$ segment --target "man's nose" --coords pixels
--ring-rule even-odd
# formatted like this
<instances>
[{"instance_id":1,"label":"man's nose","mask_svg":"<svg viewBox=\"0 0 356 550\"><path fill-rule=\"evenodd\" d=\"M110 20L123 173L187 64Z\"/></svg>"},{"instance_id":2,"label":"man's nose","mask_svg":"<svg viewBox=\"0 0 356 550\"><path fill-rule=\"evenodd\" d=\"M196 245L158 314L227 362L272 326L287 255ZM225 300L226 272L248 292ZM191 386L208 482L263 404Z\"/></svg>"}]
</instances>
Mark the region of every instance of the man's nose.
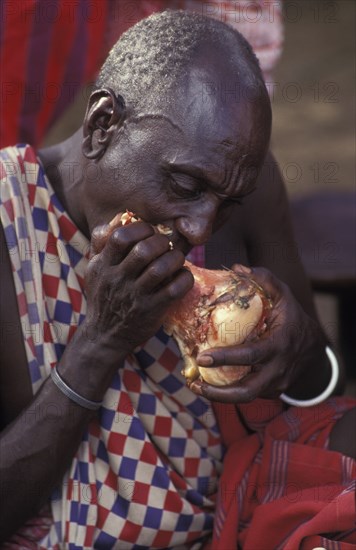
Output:
<instances>
[{"instance_id":1,"label":"man's nose","mask_svg":"<svg viewBox=\"0 0 356 550\"><path fill-rule=\"evenodd\" d=\"M208 216L198 215L195 217L181 217L176 220L176 227L180 234L184 236L187 241L193 246L197 246L206 243L212 234L213 216Z\"/></svg>"}]
</instances>

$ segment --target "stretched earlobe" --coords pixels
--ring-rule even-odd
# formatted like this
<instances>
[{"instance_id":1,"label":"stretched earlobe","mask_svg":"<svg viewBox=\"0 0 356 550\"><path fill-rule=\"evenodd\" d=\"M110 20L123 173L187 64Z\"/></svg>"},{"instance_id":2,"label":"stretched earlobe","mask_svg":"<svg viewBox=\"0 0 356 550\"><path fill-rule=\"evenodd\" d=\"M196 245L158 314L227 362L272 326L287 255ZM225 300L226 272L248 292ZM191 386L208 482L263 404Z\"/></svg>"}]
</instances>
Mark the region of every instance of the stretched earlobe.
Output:
<instances>
[{"instance_id":1,"label":"stretched earlobe","mask_svg":"<svg viewBox=\"0 0 356 550\"><path fill-rule=\"evenodd\" d=\"M87 135L83 140L82 145L82 149L83 153L86 158L94 160L94 159L98 159L103 155L98 155L98 152L96 148L94 150L92 147L92 137L91 135Z\"/></svg>"},{"instance_id":2,"label":"stretched earlobe","mask_svg":"<svg viewBox=\"0 0 356 550\"><path fill-rule=\"evenodd\" d=\"M113 90L109 88L102 88L93 92L89 99L83 125L83 137L82 148L84 156L89 159L98 160L102 157L114 133L122 124L125 119L126 113L125 103L123 97L115 94Z\"/></svg>"}]
</instances>

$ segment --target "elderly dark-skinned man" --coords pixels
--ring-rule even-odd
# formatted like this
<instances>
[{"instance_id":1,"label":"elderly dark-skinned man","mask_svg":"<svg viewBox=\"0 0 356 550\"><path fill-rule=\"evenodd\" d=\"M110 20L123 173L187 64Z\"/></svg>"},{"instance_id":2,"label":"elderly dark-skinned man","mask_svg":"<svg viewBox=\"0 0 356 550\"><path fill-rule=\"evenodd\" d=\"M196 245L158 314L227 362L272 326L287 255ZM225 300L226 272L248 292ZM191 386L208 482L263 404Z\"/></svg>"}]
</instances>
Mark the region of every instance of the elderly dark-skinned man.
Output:
<instances>
[{"instance_id":1,"label":"elderly dark-skinned man","mask_svg":"<svg viewBox=\"0 0 356 550\"><path fill-rule=\"evenodd\" d=\"M82 129L66 142L37 153L28 145L2 150L2 285L1 318L3 323L1 389L3 423L1 437L2 539L26 548L35 542L42 548L200 548L210 543L215 518L213 548L276 548L288 539L292 542L338 529L320 520L325 500L310 513L310 482L335 488L335 506L346 506L344 498L355 474L355 463L340 430L351 426L354 402L337 397L310 408L289 408L277 397L284 392L298 400L316 400L330 384L330 364L299 260L270 254L269 242L288 248L293 242L284 190L277 170L268 169L274 162L268 151L271 121L270 103L257 62L245 39L220 22L179 12L166 12L140 22L120 39L103 67L89 102ZM252 364L252 373L239 385L220 389L198 381L187 388L181 374L181 359L175 344L160 328L167 309L193 286L193 276L183 265L187 254L196 259L206 243L205 266L218 268L227 261L265 267L252 269L253 276L270 294L274 308L266 335L257 342L212 351L197 359L205 366ZM283 521L288 494L288 480L304 491L297 522ZM117 212L134 211L142 221L116 229L104 244L102 237ZM170 228L170 238L153 230L158 223ZM306 473L295 478L295 462L300 459ZM349 529L349 512L345 512L339 532ZM307 532L298 532L300 517L309 522ZM316 461L323 471L318 479L313 468ZM213 400L226 404L213 407Z\"/></svg>"}]
</instances>

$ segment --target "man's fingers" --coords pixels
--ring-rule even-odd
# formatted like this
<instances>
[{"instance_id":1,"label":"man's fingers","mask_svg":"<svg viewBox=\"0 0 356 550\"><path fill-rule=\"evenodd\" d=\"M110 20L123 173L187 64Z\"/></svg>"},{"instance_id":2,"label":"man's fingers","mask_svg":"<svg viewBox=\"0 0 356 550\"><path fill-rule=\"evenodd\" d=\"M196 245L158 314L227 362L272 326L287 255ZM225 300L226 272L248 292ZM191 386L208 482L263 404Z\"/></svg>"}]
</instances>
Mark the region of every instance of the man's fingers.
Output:
<instances>
[{"instance_id":1,"label":"man's fingers","mask_svg":"<svg viewBox=\"0 0 356 550\"><path fill-rule=\"evenodd\" d=\"M268 398L274 398L284 390L276 391L275 386L272 393L269 389L271 382L271 374L266 368L260 367L258 371L250 373L236 384L229 386L218 387L199 380L195 381L189 386L191 390L198 394L203 396L212 401L216 401L224 403L248 403L259 397Z\"/></svg>"},{"instance_id":2,"label":"man's fingers","mask_svg":"<svg viewBox=\"0 0 356 550\"><path fill-rule=\"evenodd\" d=\"M249 275L252 273L252 269L249 267L242 265L243 264L234 263L231 268L234 272L238 274Z\"/></svg>"},{"instance_id":3,"label":"man's fingers","mask_svg":"<svg viewBox=\"0 0 356 550\"><path fill-rule=\"evenodd\" d=\"M135 229L133 230L131 228L134 224L128 224L123 226L121 222L121 214L118 214L110 223L97 226L93 229L91 237L91 257L98 254L102 251L112 235L119 229L120 231L118 237L119 242L122 239L125 243L126 236L131 235L131 231L137 231L136 226L141 226L151 227L150 225L143 222L135 224ZM154 230L148 232L146 230L141 238L145 238L149 234L153 234ZM138 241L139 237L135 239Z\"/></svg>"},{"instance_id":4,"label":"man's fingers","mask_svg":"<svg viewBox=\"0 0 356 550\"><path fill-rule=\"evenodd\" d=\"M222 347L209 349L202 352L197 356L197 362L199 366L208 367L222 366L225 365L231 366L254 365L266 362L272 355L271 349L271 344L268 339L262 339L250 344L248 343L237 346Z\"/></svg>"},{"instance_id":5,"label":"man's fingers","mask_svg":"<svg viewBox=\"0 0 356 550\"><path fill-rule=\"evenodd\" d=\"M157 295L160 300L164 299L170 302L181 298L193 287L194 283L194 278L191 272L185 268L181 268L177 273L171 281L161 289Z\"/></svg>"},{"instance_id":6,"label":"man's fingers","mask_svg":"<svg viewBox=\"0 0 356 550\"><path fill-rule=\"evenodd\" d=\"M138 278L137 283L144 291L146 287L141 287L142 282L141 277L144 277L143 281L147 283L149 276L149 271L153 263L156 267L150 272L154 280L160 282L171 273L168 272L165 276L164 272L168 265L179 253L171 255L169 240L164 236L159 234L153 233L154 234L134 244L133 246L129 245L125 252L125 256L120 262L120 267L122 272L131 277ZM153 280L151 288L157 286ZM184 257L182 262L177 268L182 267L184 261ZM117 263L118 259L114 256L113 260Z\"/></svg>"},{"instance_id":7,"label":"man's fingers","mask_svg":"<svg viewBox=\"0 0 356 550\"><path fill-rule=\"evenodd\" d=\"M203 381L197 380L192 383L189 387L193 392L206 398L211 401L215 401L223 403L246 403L255 399L259 395L241 382L237 385L219 387L211 385Z\"/></svg>"},{"instance_id":8,"label":"man's fingers","mask_svg":"<svg viewBox=\"0 0 356 550\"><path fill-rule=\"evenodd\" d=\"M131 250L135 246L141 245L141 242L154 235L154 231L151 225L141 222L137 222L137 223L115 229L111 231L111 233L107 239L104 247L102 251L104 264L105 263L112 266L118 264Z\"/></svg>"},{"instance_id":9,"label":"man's fingers","mask_svg":"<svg viewBox=\"0 0 356 550\"><path fill-rule=\"evenodd\" d=\"M137 282L141 289L147 292L151 292L161 285L168 283L170 279L174 277L184 264L185 258L182 252L178 250L170 251L169 242L167 242L168 251L160 256L155 260L151 262L138 279Z\"/></svg>"},{"instance_id":10,"label":"man's fingers","mask_svg":"<svg viewBox=\"0 0 356 550\"><path fill-rule=\"evenodd\" d=\"M99 254L103 249L105 245L108 238L114 229L109 226L109 224L106 224L95 227L91 235L90 252L90 257Z\"/></svg>"},{"instance_id":11,"label":"man's fingers","mask_svg":"<svg viewBox=\"0 0 356 550\"><path fill-rule=\"evenodd\" d=\"M254 267L251 271L251 278L269 295L273 302L280 298L282 291L282 283L267 269L259 267Z\"/></svg>"}]
</instances>

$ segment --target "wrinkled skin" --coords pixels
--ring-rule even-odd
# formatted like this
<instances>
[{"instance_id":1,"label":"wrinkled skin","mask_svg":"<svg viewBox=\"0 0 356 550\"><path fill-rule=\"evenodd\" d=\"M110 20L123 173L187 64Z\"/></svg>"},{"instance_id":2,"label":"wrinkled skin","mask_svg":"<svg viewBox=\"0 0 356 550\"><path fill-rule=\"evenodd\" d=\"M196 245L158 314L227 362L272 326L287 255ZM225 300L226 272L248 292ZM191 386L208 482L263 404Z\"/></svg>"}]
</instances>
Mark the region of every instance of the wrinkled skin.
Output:
<instances>
[{"instance_id":1,"label":"wrinkled skin","mask_svg":"<svg viewBox=\"0 0 356 550\"><path fill-rule=\"evenodd\" d=\"M68 345L58 365L58 371L67 384L89 400L101 401L115 374L129 352L155 333L170 305L189 290L193 283L191 275L183 268L184 256L193 246L214 241L215 232L228 228L228 236L217 241L217 252L236 241L245 259L237 257L232 261L256 264L250 245L263 236L285 240L286 219L278 226L278 217L287 210L286 201L279 198L273 183L264 196L257 190L254 198L246 197L246 206L240 211L234 202L252 191L267 151L270 131L270 110L266 94L253 101L228 97L224 102L218 94L201 95L205 82L216 83L218 88L230 89L235 69L228 64L228 52L218 52L214 46L193 64L185 81L178 86L168 105L158 105L144 114L127 111L111 90L96 90L90 98L82 130L65 142L40 152L41 159L57 195L74 222L92 242L93 255L86 272L87 316ZM1 403L3 420L1 436L0 471L3 492L0 537L3 541L40 508L60 481L70 463L93 412L78 406L66 398L49 379L33 399L21 330L14 330L0 343L4 367L1 372ZM315 396L322 390L329 376L324 353L324 341L313 319L313 313L300 266L277 264L270 267L293 286L293 294L278 280L259 270L253 270L257 281L268 289L275 303L275 316L267 338L245 347L214 351L215 364L251 362L255 372L239 387L231 389L191 386L211 399L243 403L257 396L273 396L285 389L296 397L302 396L298 382ZM18 327L16 297L9 260L7 255L1 265L1 279L5 289L0 302L2 319ZM107 224L119 211L132 210L146 221L116 229L103 246L98 227ZM174 250L170 250L168 238L153 232L151 225L159 223L172 227ZM303 375L308 362L318 360L305 381ZM220 267L217 256L208 254L209 267ZM270 200L268 224L263 228L264 208ZM343 450L344 438L334 437L335 449ZM285 325L295 325L306 330L282 332ZM245 223L235 232L235 225L241 217ZM33 410L49 412L37 418ZM2 249L8 250L0 231Z\"/></svg>"},{"instance_id":2,"label":"wrinkled skin","mask_svg":"<svg viewBox=\"0 0 356 550\"><path fill-rule=\"evenodd\" d=\"M86 275L88 306L86 320L94 326L115 349L118 345L129 352L147 340L160 327L168 303L183 296L193 285L194 279L190 272L182 268L185 258L182 252L178 250L170 251L167 237L155 234L151 225L138 221L135 225L115 229L103 245L99 232L93 232L92 241L93 256L89 264Z\"/></svg>"},{"instance_id":3,"label":"wrinkled skin","mask_svg":"<svg viewBox=\"0 0 356 550\"><path fill-rule=\"evenodd\" d=\"M215 50L192 66L188 77L177 89L177 97L172 97L169 105L158 105L143 113L131 113L111 90L96 90L90 98L82 129L67 141L39 153L43 165L59 199L74 222L92 242L94 256L89 262L86 275L87 316L67 346L57 368L66 383L87 399L101 401L113 377L129 352L155 333L171 303L190 289L193 283L191 274L182 268L185 254L195 245L205 243L214 231L227 217L231 201L250 191L254 186L258 170L262 165L268 145L270 126L270 112L266 94L254 103L236 101L220 104L220 95L210 95L203 100L201 91L205 81L228 82L234 69L221 63L223 58ZM4 504L1 508L0 540L4 540L40 508L60 481L74 454L93 412L80 407L65 397L48 378L33 399L21 331L13 331L1 351L5 367L2 371L1 398L3 421L1 436L0 471ZM117 211L133 210L148 223L138 223L115 230L102 249L96 246L95 227L110 223ZM17 312L17 307L10 265L7 256L0 275L7 290L1 304L3 319L8 320L8 311ZM174 251L170 250L168 237L153 233L150 223L171 226ZM52 412L38 418L32 414L33 409L47 411L50 403ZM25 490L28 499L21 498Z\"/></svg>"},{"instance_id":4,"label":"wrinkled skin","mask_svg":"<svg viewBox=\"0 0 356 550\"><path fill-rule=\"evenodd\" d=\"M206 243L214 232L226 221L236 201L253 191L267 148L270 129L270 114L267 97L260 95L259 101L235 100L223 101L218 94L201 95L205 82L225 83L229 90L231 77L227 68L213 63L216 52L199 60L199 66L192 66L189 77L182 84L182 91L168 110L158 107L151 112L132 116L129 111L125 113L111 92L95 92L90 99L84 127L84 155L95 160L96 169L100 174L100 186L95 177L83 181L79 178L73 189L83 197L81 202L71 200L71 188L62 198L73 218L86 234L99 243L100 252L89 263L87 276L88 318L95 324L102 323L105 338L112 334L113 346L117 345L117 334L125 334L120 345L129 352L143 339L153 335L163 318L168 296L173 299L184 294L192 284L189 274L182 270L183 254L178 259L178 250L186 255L193 246ZM229 365L252 364L253 371L239 387L218 389L196 382L191 389L211 399L238 403L249 401L257 397L275 397L288 388L297 398L317 395L327 384L329 373L327 364L308 385L298 383L310 361L320 362L320 357L324 356L325 340L313 315L305 313L286 285L265 271L256 270L256 279L268 288L274 302L274 317L264 338L255 343L212 352L213 365ZM162 223L172 228L173 253L168 250L167 238L152 233L140 223L116 230L106 244L100 236L101 225L107 223L118 213L127 209L151 224ZM208 366L206 359L201 366Z\"/></svg>"},{"instance_id":5,"label":"wrinkled skin","mask_svg":"<svg viewBox=\"0 0 356 550\"><path fill-rule=\"evenodd\" d=\"M90 261L87 274L88 320L102 327L106 338L112 327L115 338L120 333L123 346L128 352L156 331L170 302L187 292L192 283L191 275L182 269L185 254L194 246L205 243L216 228L223 223L233 202L252 190L267 149L270 127L270 113L268 100L265 92L254 102L246 100L222 103L219 94L202 97L201 91L205 81L222 80L226 77L210 65L211 60L202 62L205 67L192 67L190 76L182 84L182 91L173 106L166 112L158 107L148 114L131 116L127 113L124 125L121 106L110 93L94 93L90 102L84 127L84 154L90 158L95 157L97 169L100 173L100 186L95 178L79 181L73 189L83 197L78 209L74 209L68 193L62 197L71 215L86 234L100 240L100 226L110 221L118 211L130 210L150 224L162 223L172 229L173 252L168 251L168 239L161 235L152 234L149 226L141 223L117 229L97 255ZM110 296L110 306L103 309L109 303L106 296Z\"/></svg>"}]
</instances>

